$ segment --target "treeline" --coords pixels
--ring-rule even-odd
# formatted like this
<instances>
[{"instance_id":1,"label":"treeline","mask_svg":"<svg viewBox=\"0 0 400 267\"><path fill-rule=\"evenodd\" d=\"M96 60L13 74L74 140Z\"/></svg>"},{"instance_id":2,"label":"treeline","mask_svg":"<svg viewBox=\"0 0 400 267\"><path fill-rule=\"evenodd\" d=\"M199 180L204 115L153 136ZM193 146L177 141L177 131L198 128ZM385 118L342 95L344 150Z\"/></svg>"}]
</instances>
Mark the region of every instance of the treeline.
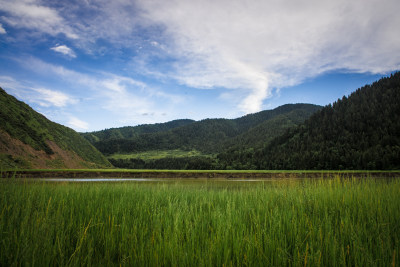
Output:
<instances>
[{"instance_id":1,"label":"treeline","mask_svg":"<svg viewBox=\"0 0 400 267\"><path fill-rule=\"evenodd\" d=\"M109 161L115 166L119 168L138 169L155 169L178 170L209 170L220 169L219 166L215 160L215 158L198 156L194 156L192 157L169 157L158 159L145 159L147 160L133 158L129 159L118 159L110 158Z\"/></svg>"}]
</instances>

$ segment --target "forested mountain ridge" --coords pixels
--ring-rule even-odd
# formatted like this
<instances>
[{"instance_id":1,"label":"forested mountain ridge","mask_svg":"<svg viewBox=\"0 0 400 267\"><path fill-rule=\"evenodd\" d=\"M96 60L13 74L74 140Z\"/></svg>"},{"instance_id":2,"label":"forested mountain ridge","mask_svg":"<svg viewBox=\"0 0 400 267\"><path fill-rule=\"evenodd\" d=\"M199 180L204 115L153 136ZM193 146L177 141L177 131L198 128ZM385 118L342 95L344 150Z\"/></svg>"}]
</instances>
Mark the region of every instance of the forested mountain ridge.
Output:
<instances>
[{"instance_id":1,"label":"forested mountain ridge","mask_svg":"<svg viewBox=\"0 0 400 267\"><path fill-rule=\"evenodd\" d=\"M163 169L400 169L400 71L369 85L365 86L325 107L308 104L287 104L272 110L268 110L234 119L177 120L165 123L117 128L95 132L79 134L69 128L50 121L0 88L0 168L18 167L23 168L76 168L111 167L104 155L119 155L124 157L109 158L115 167ZM145 157L126 157L121 154L140 155L143 151Z\"/></svg>"},{"instance_id":2,"label":"forested mountain ridge","mask_svg":"<svg viewBox=\"0 0 400 267\"><path fill-rule=\"evenodd\" d=\"M284 129L298 124L306 119L313 113L322 107L310 104L287 104L272 110L268 110L248 115L235 119L207 119L200 121L183 120L170 122L156 125L158 129L168 129L166 130L139 132L143 127L152 128L152 125L143 125L135 127L126 127L106 130L98 132L88 133L82 135L89 140L104 154L109 155L116 153L130 153L154 150L169 150L173 149L192 150L197 150L205 153L214 154L222 151L233 144L238 145L244 144L257 137L258 141L264 143L272 137L282 133ZM275 123L273 130L268 123L268 121L285 121L285 123ZM136 134L126 135L121 132L127 129ZM178 127L171 127L172 122ZM246 144L252 146L255 144Z\"/></svg>"},{"instance_id":3,"label":"forested mountain ridge","mask_svg":"<svg viewBox=\"0 0 400 267\"><path fill-rule=\"evenodd\" d=\"M288 129L304 122L304 120L312 115L312 114L321 109L321 106L310 106L303 104L297 104L295 109L292 109L287 112L281 114L277 114L253 127L249 128L248 130L232 139L229 140L223 145L225 149L230 149L228 150L243 148L243 149L250 148L254 149L259 148L264 146L271 141L276 137L284 133ZM288 107L285 105L278 108L279 109L284 108Z\"/></svg>"},{"instance_id":4,"label":"forested mountain ridge","mask_svg":"<svg viewBox=\"0 0 400 267\"><path fill-rule=\"evenodd\" d=\"M128 139L137 137L141 134L145 134L166 131L195 122L194 120L184 119L174 120L166 123L146 124L135 126L129 126L114 128L98 131L85 133L81 133L87 140L93 143L100 141L105 141L115 139Z\"/></svg>"},{"instance_id":5,"label":"forested mountain ridge","mask_svg":"<svg viewBox=\"0 0 400 267\"><path fill-rule=\"evenodd\" d=\"M171 122L166 123L170 129L163 131L147 131L146 133L136 134L129 138L118 138L118 131L127 129L131 132L137 132L136 127L152 129L153 125L144 125L133 127L125 127L83 134L86 138L90 139L99 150L106 155L112 164L117 167L141 169L219 169L232 168L218 159L216 155L229 149L252 150L263 147L275 137L281 135L285 130L301 123L311 115L323 107L310 104L287 104L271 110L267 110L234 119L207 119L199 121L178 121L183 125L176 127L171 127ZM159 123L155 129L162 129L166 127ZM99 140L102 136L106 136L105 140Z\"/></svg>"},{"instance_id":6,"label":"forested mountain ridge","mask_svg":"<svg viewBox=\"0 0 400 267\"><path fill-rule=\"evenodd\" d=\"M334 103L325 107L313 115L304 123L272 141L268 146L247 156L245 161L250 161L257 169L400 169L400 71L388 77L383 78L376 82L358 89L347 97L345 96Z\"/></svg>"},{"instance_id":7,"label":"forested mountain ridge","mask_svg":"<svg viewBox=\"0 0 400 267\"><path fill-rule=\"evenodd\" d=\"M5 168L19 167L20 168L81 168L112 167L108 161L101 153L79 134L73 130L69 128L53 122L32 109L31 107L8 94L0 87L0 167Z\"/></svg>"}]
</instances>

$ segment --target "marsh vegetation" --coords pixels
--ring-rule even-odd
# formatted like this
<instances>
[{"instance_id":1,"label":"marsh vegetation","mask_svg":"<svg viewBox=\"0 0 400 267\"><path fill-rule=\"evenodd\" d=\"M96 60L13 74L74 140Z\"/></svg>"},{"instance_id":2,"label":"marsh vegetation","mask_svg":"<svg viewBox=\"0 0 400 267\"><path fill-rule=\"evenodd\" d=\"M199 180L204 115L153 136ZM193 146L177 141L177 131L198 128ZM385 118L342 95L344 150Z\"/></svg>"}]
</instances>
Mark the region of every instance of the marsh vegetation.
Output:
<instances>
[{"instance_id":1,"label":"marsh vegetation","mask_svg":"<svg viewBox=\"0 0 400 267\"><path fill-rule=\"evenodd\" d=\"M63 182L59 183L6 180L0 182L0 266L23 265L125 265L138 266L161 265L188 266L264 265L279 266L285 265L302 266L308 265L331 266L341 265L362 266L396 266L400 258L400 181L395 179L288 179L250 182L210 180L185 180L162 182L73 183Z\"/></svg>"}]
</instances>

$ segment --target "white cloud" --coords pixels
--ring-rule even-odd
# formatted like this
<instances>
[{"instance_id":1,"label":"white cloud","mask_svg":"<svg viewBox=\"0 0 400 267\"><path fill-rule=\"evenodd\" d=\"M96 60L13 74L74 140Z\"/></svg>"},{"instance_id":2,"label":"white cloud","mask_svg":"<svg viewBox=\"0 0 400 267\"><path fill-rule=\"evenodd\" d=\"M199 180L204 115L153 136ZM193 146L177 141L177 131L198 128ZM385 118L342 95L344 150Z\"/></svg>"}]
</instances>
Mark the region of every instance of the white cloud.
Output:
<instances>
[{"instance_id":1,"label":"white cloud","mask_svg":"<svg viewBox=\"0 0 400 267\"><path fill-rule=\"evenodd\" d=\"M0 76L0 83L3 88L4 89L12 91L13 95L17 96L18 98L30 103L35 103L43 107L55 107L60 108L65 107L70 104L76 104L78 101L73 97L67 94L60 91L53 90L45 88L38 88L29 84L27 84L21 81L18 81L11 77L7 76Z\"/></svg>"},{"instance_id":2,"label":"white cloud","mask_svg":"<svg viewBox=\"0 0 400 267\"><path fill-rule=\"evenodd\" d=\"M7 33L2 24L0 22L0 34L6 34Z\"/></svg>"},{"instance_id":3,"label":"white cloud","mask_svg":"<svg viewBox=\"0 0 400 267\"><path fill-rule=\"evenodd\" d=\"M30 69L40 75L46 74L54 76L61 80L69 83L69 89L78 88L80 96L87 95L82 101L87 101L89 97L92 101L96 100L96 108L106 110L115 115L115 122L127 124L153 123L158 122L162 119L165 120L165 106L169 107L169 112L174 105L185 101L182 96L167 93L155 88L153 88L144 83L128 77L117 75L111 73L103 72L88 74L77 72L58 65L49 64L39 59L31 57L27 59L22 59L18 61L23 66ZM142 114L153 114L153 116L142 117ZM53 98L55 104L57 98ZM42 93L42 100L44 98Z\"/></svg>"},{"instance_id":4,"label":"white cloud","mask_svg":"<svg viewBox=\"0 0 400 267\"><path fill-rule=\"evenodd\" d=\"M6 15L2 17L5 22L15 27L33 29L39 32L49 34L54 36L60 33L64 34L69 38L77 40L78 36L59 13L53 8L42 5L40 1L34 0L15 0L11 1L7 0L0 0L0 10L6 12Z\"/></svg>"},{"instance_id":5,"label":"white cloud","mask_svg":"<svg viewBox=\"0 0 400 267\"><path fill-rule=\"evenodd\" d=\"M32 89L38 93L35 98L30 101L35 102L41 105L46 107L50 106L61 107L65 107L66 105L75 103L77 102L73 98L66 94L59 91L56 91L43 88Z\"/></svg>"},{"instance_id":6,"label":"white cloud","mask_svg":"<svg viewBox=\"0 0 400 267\"><path fill-rule=\"evenodd\" d=\"M328 71L341 69L350 71L380 73L400 69L400 17L397 13L400 8L399 0L254 0L250 2L242 0L126 0L110 1L104 0L80 2L79 6L67 1L59 1L56 6L51 1L27 0L0 0L0 9L6 14L0 19L11 26L30 29L55 36L62 33L72 40L74 47L98 54L117 51L122 47L137 51L134 71L145 70L140 73L162 81L171 79L187 86L204 89L227 88L220 96L236 102L237 108L247 113L255 112L263 108L264 100L271 96L274 89L297 84L308 78ZM79 84L97 91L103 96L109 97L108 103L128 103L127 99L137 106L135 110L150 114L155 105L151 97L167 97L166 93L155 90L147 96L142 91L151 92L149 87L135 80L106 73L101 77L97 75L86 75L58 66L47 66L42 62L35 65L49 70L72 83ZM70 56L75 54L66 46L56 46L53 50ZM121 106L135 114L134 108L128 108L128 104L116 105L115 110ZM97 40L106 40L107 45L97 46ZM180 100L178 96L168 95L172 99ZM151 107L144 108L140 103L145 103ZM113 46L107 47L109 41Z\"/></svg>"},{"instance_id":7,"label":"white cloud","mask_svg":"<svg viewBox=\"0 0 400 267\"><path fill-rule=\"evenodd\" d=\"M99 79L95 82L96 86L96 91L101 100L99 104L102 108L110 112L115 115L115 123L126 125L133 125L147 123L154 123L166 120L165 119L165 109L173 113L174 106L185 101L182 96L170 94L150 87L143 83L127 77L103 73L103 76L108 78Z\"/></svg>"},{"instance_id":8,"label":"white cloud","mask_svg":"<svg viewBox=\"0 0 400 267\"><path fill-rule=\"evenodd\" d=\"M79 119L75 117L71 116L69 119L68 123L67 123L70 127L75 129L76 130L88 130L89 128L89 124L86 122Z\"/></svg>"},{"instance_id":9,"label":"white cloud","mask_svg":"<svg viewBox=\"0 0 400 267\"><path fill-rule=\"evenodd\" d=\"M2 87L4 89L9 88L14 90L20 87L18 82L13 78L9 76L0 76L0 87Z\"/></svg>"},{"instance_id":10,"label":"white cloud","mask_svg":"<svg viewBox=\"0 0 400 267\"><path fill-rule=\"evenodd\" d=\"M135 80L131 78L121 76L110 74L106 74L104 75L109 78L107 78L100 81L99 82L103 87L115 92L120 93L126 92L126 87L130 85L130 86L134 86L136 88L140 91L145 89L146 85L143 83Z\"/></svg>"},{"instance_id":11,"label":"white cloud","mask_svg":"<svg viewBox=\"0 0 400 267\"><path fill-rule=\"evenodd\" d=\"M50 49L54 51L65 55L73 58L76 58L76 55L74 51L70 48L65 45L57 45L57 46L50 48Z\"/></svg>"},{"instance_id":12,"label":"white cloud","mask_svg":"<svg viewBox=\"0 0 400 267\"><path fill-rule=\"evenodd\" d=\"M307 77L312 77L329 70L346 69L358 72L369 72L380 73L400 68L400 16L396 13L400 8L400 2L396 0L356 0L352 1L288 0L274 1L256 0L251 2L236 0L196 0L192 1L178 0L150 0L139 2L140 7L144 10L143 17L165 28L165 40L169 40L169 51L177 59L174 72L168 73L186 85L203 88L223 87L237 89L242 93L247 90L247 96L237 106L247 112L253 112L261 109L263 100L270 96L274 87L282 87L299 83Z\"/></svg>"}]
</instances>

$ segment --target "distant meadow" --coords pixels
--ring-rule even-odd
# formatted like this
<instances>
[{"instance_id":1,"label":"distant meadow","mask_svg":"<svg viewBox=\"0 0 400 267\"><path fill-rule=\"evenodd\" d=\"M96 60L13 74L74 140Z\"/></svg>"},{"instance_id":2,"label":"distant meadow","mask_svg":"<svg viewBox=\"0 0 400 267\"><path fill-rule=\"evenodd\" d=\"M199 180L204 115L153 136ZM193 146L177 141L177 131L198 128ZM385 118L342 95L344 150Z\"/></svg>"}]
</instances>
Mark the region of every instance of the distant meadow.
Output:
<instances>
[{"instance_id":1,"label":"distant meadow","mask_svg":"<svg viewBox=\"0 0 400 267\"><path fill-rule=\"evenodd\" d=\"M0 183L0 266L34 265L41 266L89 265L101 266L285 266L398 266L400 259L400 179L344 179L337 177L332 179L293 179L246 181L240 180L190 180L146 181L81 183L3 179Z\"/></svg>"}]
</instances>

